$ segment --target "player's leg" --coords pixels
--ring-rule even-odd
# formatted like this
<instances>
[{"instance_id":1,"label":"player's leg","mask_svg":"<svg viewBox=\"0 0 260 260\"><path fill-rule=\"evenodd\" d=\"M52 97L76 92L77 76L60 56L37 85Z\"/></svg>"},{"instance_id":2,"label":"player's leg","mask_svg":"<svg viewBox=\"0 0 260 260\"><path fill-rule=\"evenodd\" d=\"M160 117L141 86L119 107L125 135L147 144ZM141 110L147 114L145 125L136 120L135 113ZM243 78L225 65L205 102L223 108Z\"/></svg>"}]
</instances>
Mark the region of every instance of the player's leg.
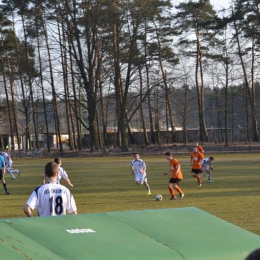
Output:
<instances>
[{"instance_id":1,"label":"player's leg","mask_svg":"<svg viewBox=\"0 0 260 260\"><path fill-rule=\"evenodd\" d=\"M147 176L143 176L143 182L146 187L147 191L147 195L151 195L151 192L150 187L147 180Z\"/></svg>"},{"instance_id":2,"label":"player's leg","mask_svg":"<svg viewBox=\"0 0 260 260\"><path fill-rule=\"evenodd\" d=\"M211 178L211 173L208 169L207 172L206 170L207 174L208 183L212 183L213 182Z\"/></svg>"},{"instance_id":3,"label":"player's leg","mask_svg":"<svg viewBox=\"0 0 260 260\"><path fill-rule=\"evenodd\" d=\"M6 193L6 195L9 195L10 194L7 188L7 185L4 179L4 176L2 172L2 168L0 171L0 178L3 185L4 189Z\"/></svg>"},{"instance_id":4,"label":"player's leg","mask_svg":"<svg viewBox=\"0 0 260 260\"><path fill-rule=\"evenodd\" d=\"M201 174L201 170L197 169L192 169L191 172L191 176L192 176L197 179L198 185L201 186L202 186L202 180L201 176L203 176L199 174Z\"/></svg>"},{"instance_id":5,"label":"player's leg","mask_svg":"<svg viewBox=\"0 0 260 260\"><path fill-rule=\"evenodd\" d=\"M196 173L195 175L194 169L191 169L191 176L195 178L196 178Z\"/></svg>"},{"instance_id":6,"label":"player's leg","mask_svg":"<svg viewBox=\"0 0 260 260\"><path fill-rule=\"evenodd\" d=\"M138 185L142 185L143 183L143 176L140 174L135 174L135 183Z\"/></svg>"},{"instance_id":7,"label":"player's leg","mask_svg":"<svg viewBox=\"0 0 260 260\"><path fill-rule=\"evenodd\" d=\"M172 183L174 179L171 178L169 181L168 185L168 189L171 195L170 201L171 200L177 199L176 198L176 194L175 196L174 190L172 186Z\"/></svg>"},{"instance_id":8,"label":"player's leg","mask_svg":"<svg viewBox=\"0 0 260 260\"><path fill-rule=\"evenodd\" d=\"M16 178L13 174L13 172L11 168L9 167L11 166L7 166L6 169L8 173L11 177L12 179L16 179Z\"/></svg>"},{"instance_id":9,"label":"player's leg","mask_svg":"<svg viewBox=\"0 0 260 260\"><path fill-rule=\"evenodd\" d=\"M201 188L202 185L202 171L200 170L198 170L197 176L198 184Z\"/></svg>"},{"instance_id":10,"label":"player's leg","mask_svg":"<svg viewBox=\"0 0 260 260\"><path fill-rule=\"evenodd\" d=\"M176 182L173 183L173 186L177 191L180 195L180 198L183 198L184 197L184 193L180 187L179 183L182 181L180 179L176 179Z\"/></svg>"},{"instance_id":11,"label":"player's leg","mask_svg":"<svg viewBox=\"0 0 260 260\"><path fill-rule=\"evenodd\" d=\"M19 178L20 176L20 171L17 169L10 168L10 170L9 170L13 176L14 173L16 173Z\"/></svg>"}]
</instances>

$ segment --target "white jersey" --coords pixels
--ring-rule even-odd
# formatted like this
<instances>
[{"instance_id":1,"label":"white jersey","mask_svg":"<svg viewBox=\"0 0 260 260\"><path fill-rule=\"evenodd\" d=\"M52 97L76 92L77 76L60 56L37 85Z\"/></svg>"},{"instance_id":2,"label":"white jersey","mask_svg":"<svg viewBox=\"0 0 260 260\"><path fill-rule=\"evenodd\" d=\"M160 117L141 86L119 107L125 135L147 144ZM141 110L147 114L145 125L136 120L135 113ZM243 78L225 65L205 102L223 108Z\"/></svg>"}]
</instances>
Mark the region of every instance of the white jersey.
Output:
<instances>
[{"instance_id":1,"label":"white jersey","mask_svg":"<svg viewBox=\"0 0 260 260\"><path fill-rule=\"evenodd\" d=\"M6 166L6 167L10 167L11 168L13 162L12 161L8 154L9 153L3 152L2 151L2 155L4 159Z\"/></svg>"},{"instance_id":2,"label":"white jersey","mask_svg":"<svg viewBox=\"0 0 260 260\"><path fill-rule=\"evenodd\" d=\"M209 170L207 171L211 170L213 164L212 160L211 160L208 158L204 158L201 163L201 164L203 168L203 170Z\"/></svg>"},{"instance_id":3,"label":"white jersey","mask_svg":"<svg viewBox=\"0 0 260 260\"><path fill-rule=\"evenodd\" d=\"M65 170L61 167L59 167L58 170L57 183L60 183L61 178L66 179L68 178L68 176Z\"/></svg>"},{"instance_id":4,"label":"white jersey","mask_svg":"<svg viewBox=\"0 0 260 260\"><path fill-rule=\"evenodd\" d=\"M69 190L64 186L60 184L52 183L47 183L43 185L36 188L32 193L26 203L32 210L37 209L39 216L51 216L66 215L66 210L71 213L77 210L76 204L73 196Z\"/></svg>"},{"instance_id":5,"label":"white jersey","mask_svg":"<svg viewBox=\"0 0 260 260\"><path fill-rule=\"evenodd\" d=\"M144 182L142 181L147 181L146 172L142 173L140 171L146 168L146 166L145 162L141 159L137 160L133 159L131 162L131 166L133 167L133 169L135 177L135 181L139 181Z\"/></svg>"},{"instance_id":6,"label":"white jersey","mask_svg":"<svg viewBox=\"0 0 260 260\"><path fill-rule=\"evenodd\" d=\"M68 176L65 170L61 167L58 168L57 185L58 184L60 184L60 181L63 177L63 179L67 179L68 177ZM47 177L45 173L43 173L42 177L43 175L43 177Z\"/></svg>"}]
</instances>

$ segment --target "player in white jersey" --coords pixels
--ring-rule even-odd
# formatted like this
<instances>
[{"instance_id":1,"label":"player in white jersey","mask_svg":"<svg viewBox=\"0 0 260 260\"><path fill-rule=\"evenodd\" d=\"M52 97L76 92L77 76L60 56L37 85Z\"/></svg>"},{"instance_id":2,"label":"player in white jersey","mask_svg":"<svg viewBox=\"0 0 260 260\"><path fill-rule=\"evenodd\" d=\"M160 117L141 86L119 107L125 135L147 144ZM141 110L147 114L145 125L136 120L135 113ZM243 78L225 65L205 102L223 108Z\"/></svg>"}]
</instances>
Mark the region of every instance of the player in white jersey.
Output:
<instances>
[{"instance_id":1,"label":"player in white jersey","mask_svg":"<svg viewBox=\"0 0 260 260\"><path fill-rule=\"evenodd\" d=\"M59 172L57 178L57 183L60 183L60 180L63 179L67 182L69 186L73 187L73 185L68 177L68 175L65 170L61 167L61 159L60 157L56 157L54 160L54 161L59 167ZM45 182L46 176L44 172L42 178L42 183L45 184Z\"/></svg>"},{"instance_id":2,"label":"player in white jersey","mask_svg":"<svg viewBox=\"0 0 260 260\"><path fill-rule=\"evenodd\" d=\"M40 217L45 216L53 216L66 215L66 211L72 214L77 214L77 209L76 204L74 198L69 189L62 185L56 183L58 172L58 165L53 162L48 162L45 167L45 173L48 178L48 182L45 184L36 188L32 193L24 206L24 211L27 217L32 217L32 211L36 208Z\"/></svg>"},{"instance_id":3,"label":"player in white jersey","mask_svg":"<svg viewBox=\"0 0 260 260\"><path fill-rule=\"evenodd\" d=\"M147 194L147 195L151 195L151 193L149 185L147 181L146 169L146 165L144 161L141 158L140 160L140 155L137 153L134 154L135 160L134 158L131 162L131 166L132 174L135 175L135 183L138 185L142 185L143 183L146 187L148 193Z\"/></svg>"},{"instance_id":4,"label":"player in white jersey","mask_svg":"<svg viewBox=\"0 0 260 260\"><path fill-rule=\"evenodd\" d=\"M9 174L12 178L12 179L16 179L16 176L15 178L14 173L17 173L18 177L20 177L20 171L17 169L12 168L13 161L12 161L9 148L8 147L8 152L6 152L2 151L2 155L5 161L6 169Z\"/></svg>"},{"instance_id":5,"label":"player in white jersey","mask_svg":"<svg viewBox=\"0 0 260 260\"><path fill-rule=\"evenodd\" d=\"M208 182L211 183L213 182L211 178L211 172L213 169L213 164L214 158L212 157L208 157L210 158L204 158L201 162L203 172L205 171L207 175Z\"/></svg>"}]
</instances>

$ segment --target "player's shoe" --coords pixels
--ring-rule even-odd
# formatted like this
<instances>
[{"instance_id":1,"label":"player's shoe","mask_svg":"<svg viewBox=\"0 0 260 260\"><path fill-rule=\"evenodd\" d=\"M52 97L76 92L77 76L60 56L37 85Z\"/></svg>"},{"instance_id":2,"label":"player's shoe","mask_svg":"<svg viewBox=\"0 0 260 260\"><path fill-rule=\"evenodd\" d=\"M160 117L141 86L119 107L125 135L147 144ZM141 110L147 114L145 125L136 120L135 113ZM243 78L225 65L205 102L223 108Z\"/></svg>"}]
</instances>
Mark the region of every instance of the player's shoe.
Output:
<instances>
[{"instance_id":1,"label":"player's shoe","mask_svg":"<svg viewBox=\"0 0 260 260\"><path fill-rule=\"evenodd\" d=\"M176 196L173 196L169 199L171 200L175 200L176 198Z\"/></svg>"},{"instance_id":2,"label":"player's shoe","mask_svg":"<svg viewBox=\"0 0 260 260\"><path fill-rule=\"evenodd\" d=\"M11 194L7 191L6 190L6 195L10 195Z\"/></svg>"},{"instance_id":3,"label":"player's shoe","mask_svg":"<svg viewBox=\"0 0 260 260\"><path fill-rule=\"evenodd\" d=\"M200 183L199 186L200 187L203 185Z\"/></svg>"},{"instance_id":4,"label":"player's shoe","mask_svg":"<svg viewBox=\"0 0 260 260\"><path fill-rule=\"evenodd\" d=\"M18 173L17 174L19 178L20 176L20 171L18 169Z\"/></svg>"},{"instance_id":5,"label":"player's shoe","mask_svg":"<svg viewBox=\"0 0 260 260\"><path fill-rule=\"evenodd\" d=\"M148 192L147 195L151 195L151 192Z\"/></svg>"},{"instance_id":6,"label":"player's shoe","mask_svg":"<svg viewBox=\"0 0 260 260\"><path fill-rule=\"evenodd\" d=\"M185 194L183 193L181 194L180 195L180 199L182 199L183 198Z\"/></svg>"},{"instance_id":7,"label":"player's shoe","mask_svg":"<svg viewBox=\"0 0 260 260\"><path fill-rule=\"evenodd\" d=\"M12 180L17 179L14 177L12 177Z\"/></svg>"},{"instance_id":8,"label":"player's shoe","mask_svg":"<svg viewBox=\"0 0 260 260\"><path fill-rule=\"evenodd\" d=\"M208 180L208 183L213 183L213 180Z\"/></svg>"}]
</instances>

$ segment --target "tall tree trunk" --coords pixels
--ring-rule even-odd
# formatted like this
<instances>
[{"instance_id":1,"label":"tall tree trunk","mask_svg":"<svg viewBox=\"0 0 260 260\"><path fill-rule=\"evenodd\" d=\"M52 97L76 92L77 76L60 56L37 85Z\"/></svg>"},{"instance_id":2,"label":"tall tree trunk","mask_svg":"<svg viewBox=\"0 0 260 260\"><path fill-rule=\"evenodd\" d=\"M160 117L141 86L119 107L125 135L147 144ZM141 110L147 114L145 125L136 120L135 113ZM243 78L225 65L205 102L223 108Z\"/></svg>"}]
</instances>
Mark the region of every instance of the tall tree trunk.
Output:
<instances>
[{"instance_id":1,"label":"tall tree trunk","mask_svg":"<svg viewBox=\"0 0 260 260\"><path fill-rule=\"evenodd\" d=\"M138 68L139 72L139 76L140 80L139 79L140 85L140 103L141 101L140 108L140 112L141 122L143 133L143 137L145 145L147 146L149 145L149 141L147 133L145 119L144 120L143 103L142 99L143 93L143 81L142 74L141 65L140 62Z\"/></svg>"},{"instance_id":2,"label":"tall tree trunk","mask_svg":"<svg viewBox=\"0 0 260 260\"><path fill-rule=\"evenodd\" d=\"M195 74L196 82L196 86L198 98L199 116L200 139L201 144L205 141L208 142L208 134L206 128L205 118L204 99L204 80L203 76L202 57L202 53L200 43L199 32L197 28L196 33L197 48L196 59L196 76ZM200 83L198 79L198 78L200 77Z\"/></svg>"},{"instance_id":3,"label":"tall tree trunk","mask_svg":"<svg viewBox=\"0 0 260 260\"><path fill-rule=\"evenodd\" d=\"M11 107L9 101L8 87L7 84L5 71L4 58L5 57L1 57L1 61L3 70L3 80L5 92L6 101L8 114L9 124L10 128L10 132L9 132L11 136L11 146L14 147L14 143L13 126L11 112ZM6 61L7 63L7 60Z\"/></svg>"},{"instance_id":4,"label":"tall tree trunk","mask_svg":"<svg viewBox=\"0 0 260 260\"><path fill-rule=\"evenodd\" d=\"M43 72L42 65L41 47L40 42L40 37L39 33L40 27L37 19L36 24L36 28L37 28L36 32L37 36L36 35L37 41L38 60L39 64L39 70L40 76L39 74L40 80L40 84L42 96L42 102L43 108L42 106L44 116L45 128L46 133L45 134L45 138L47 146L47 150L49 154L51 150L50 141L49 134L50 136L49 130L49 126L47 114L46 102L45 97L44 84L42 72ZM43 20L41 15L41 21Z\"/></svg>"},{"instance_id":5,"label":"tall tree trunk","mask_svg":"<svg viewBox=\"0 0 260 260\"><path fill-rule=\"evenodd\" d=\"M23 111L25 119L25 145L23 141L23 149L27 150L26 151L31 149L30 136L31 131L30 129L29 110L30 97L28 98L26 97L26 93L21 71L22 71L20 67L21 67L21 56L19 52L18 47L17 39L18 38L14 37L15 48L16 56L17 56L19 69L18 70L22 96L21 99L21 103L23 107ZM15 31L15 21L13 11L12 14L12 19L13 23L12 24L14 33Z\"/></svg>"},{"instance_id":6,"label":"tall tree trunk","mask_svg":"<svg viewBox=\"0 0 260 260\"><path fill-rule=\"evenodd\" d=\"M62 67L63 78L64 92L65 109L66 113L66 119L68 134L69 138L68 139L70 150L72 150L72 139L70 115L70 108L69 110L70 102L69 92L68 79L68 71L67 56L67 52L66 50L67 46L64 29L63 22L62 23L62 27L60 30L60 26L58 24L58 29L59 39L60 43L62 43L60 46L61 57ZM62 38L61 36L61 32L59 31L62 30Z\"/></svg>"},{"instance_id":7,"label":"tall tree trunk","mask_svg":"<svg viewBox=\"0 0 260 260\"><path fill-rule=\"evenodd\" d=\"M148 112L149 116L150 132L150 143L154 144L158 143L157 142L156 136L154 130L155 129L153 119L153 111L154 109L152 108L151 95L152 91L151 93L150 80L149 67L147 63L146 66L146 77L147 83L148 95L147 100L148 98Z\"/></svg>"},{"instance_id":8,"label":"tall tree trunk","mask_svg":"<svg viewBox=\"0 0 260 260\"><path fill-rule=\"evenodd\" d=\"M24 39L25 55L27 67L28 82L30 94L30 98L31 102L33 127L34 133L35 143L36 149L39 149L39 139L38 124L36 116L34 98L34 93L32 83L32 75L31 77L32 72L30 70L29 54L28 45L26 28L25 23L25 19L23 15L21 15L22 25L24 35L25 41Z\"/></svg>"},{"instance_id":9,"label":"tall tree trunk","mask_svg":"<svg viewBox=\"0 0 260 260\"><path fill-rule=\"evenodd\" d=\"M8 70L9 72L9 77L10 87L12 103L13 122L14 126L13 131L14 131L13 135L16 136L17 141L18 145L18 150L22 149L21 148L20 145L19 136L18 121L17 110L16 99L14 91L14 86L13 77L10 65L10 62L8 56L6 56ZM15 150L15 146L11 148ZM15 141L14 144L15 145Z\"/></svg>"},{"instance_id":10,"label":"tall tree trunk","mask_svg":"<svg viewBox=\"0 0 260 260\"><path fill-rule=\"evenodd\" d=\"M184 87L184 103L183 120L183 143L186 144L188 143L188 137L187 124L187 120L188 112L187 114L188 102L188 96L189 88L187 84L185 84Z\"/></svg>"},{"instance_id":11,"label":"tall tree trunk","mask_svg":"<svg viewBox=\"0 0 260 260\"><path fill-rule=\"evenodd\" d=\"M167 114L169 113L169 120L171 128L171 142L175 142L176 140L174 123L173 122L172 110L171 105L169 94L169 87L168 87L166 71L164 68L161 51L161 43L158 31L158 29L156 29L156 35L157 39L158 47L159 54L158 55L160 68L163 81L164 88L165 92L166 110L166 118L167 130L166 128L167 134L169 130L168 127L168 118ZM154 24L155 26L157 25L155 24Z\"/></svg>"},{"instance_id":12,"label":"tall tree trunk","mask_svg":"<svg viewBox=\"0 0 260 260\"><path fill-rule=\"evenodd\" d=\"M81 130L80 123L80 117L78 113L78 106L79 102L77 100L77 95L75 79L74 65L74 61L72 55L72 46L71 42L72 40L70 28L69 27L67 32L68 36L68 40L69 56L70 63L69 63L71 74L72 87L73 95L73 112L75 116L76 130L75 132L74 126L73 120L71 119L73 129L74 129L72 132L73 134L73 138L74 148L77 147L77 149L82 150L81 133L80 128Z\"/></svg>"},{"instance_id":13,"label":"tall tree trunk","mask_svg":"<svg viewBox=\"0 0 260 260\"><path fill-rule=\"evenodd\" d=\"M251 110L252 122L252 137L253 141L258 141L258 134L257 121L257 117L255 105L255 96L254 77L254 62L255 56L254 52L255 52L254 48L254 44L253 42L252 51L252 58L251 71L252 89L252 93L250 92L250 88L246 71L246 66L244 62L243 57L244 50L241 49L241 46L239 37L239 33L236 22L235 20L234 25L236 38L238 49L238 53L240 60L244 78L246 91L247 91L248 100L250 105Z\"/></svg>"},{"instance_id":14,"label":"tall tree trunk","mask_svg":"<svg viewBox=\"0 0 260 260\"><path fill-rule=\"evenodd\" d=\"M106 146L108 146L108 142L107 127L107 120L105 110L104 100L103 91L103 87L102 82L100 77L99 80L99 87L100 103L100 113L102 125L103 132L102 130L103 138L103 144Z\"/></svg>"},{"instance_id":15,"label":"tall tree trunk","mask_svg":"<svg viewBox=\"0 0 260 260\"><path fill-rule=\"evenodd\" d=\"M116 10L115 13L115 20L112 25L113 27L112 31L113 33L113 52L114 70L115 75L114 80L116 99L116 113L118 129L117 136L117 145L123 149L121 150L127 150L128 148L128 144L126 141L126 132L125 111L126 107L125 109L123 102L123 93L121 75L120 69L119 52L119 44L118 40L119 30L117 23L117 19ZM113 1L113 6L115 11L117 8L115 2L116 1Z\"/></svg>"},{"instance_id":16,"label":"tall tree trunk","mask_svg":"<svg viewBox=\"0 0 260 260\"><path fill-rule=\"evenodd\" d=\"M161 135L160 118L160 114L159 97L159 92L158 88L157 88L154 93L154 97L155 111L155 129L156 139L156 143L160 145L161 143Z\"/></svg>"},{"instance_id":17,"label":"tall tree trunk","mask_svg":"<svg viewBox=\"0 0 260 260\"><path fill-rule=\"evenodd\" d=\"M225 64L225 103L224 107L225 119L225 147L228 147L228 96L229 80L229 64L228 60ZM214 127L214 133L215 131L215 125Z\"/></svg>"},{"instance_id":18,"label":"tall tree trunk","mask_svg":"<svg viewBox=\"0 0 260 260\"><path fill-rule=\"evenodd\" d=\"M60 122L59 115L58 111L57 98L54 80L52 64L50 49L49 44L48 35L47 33L45 23L43 26L46 46L47 50L48 59L49 69L49 73L51 84L52 98L53 106L54 118L56 137L57 144L61 153L62 151L63 153L63 148L62 143L60 129Z\"/></svg>"}]
</instances>

